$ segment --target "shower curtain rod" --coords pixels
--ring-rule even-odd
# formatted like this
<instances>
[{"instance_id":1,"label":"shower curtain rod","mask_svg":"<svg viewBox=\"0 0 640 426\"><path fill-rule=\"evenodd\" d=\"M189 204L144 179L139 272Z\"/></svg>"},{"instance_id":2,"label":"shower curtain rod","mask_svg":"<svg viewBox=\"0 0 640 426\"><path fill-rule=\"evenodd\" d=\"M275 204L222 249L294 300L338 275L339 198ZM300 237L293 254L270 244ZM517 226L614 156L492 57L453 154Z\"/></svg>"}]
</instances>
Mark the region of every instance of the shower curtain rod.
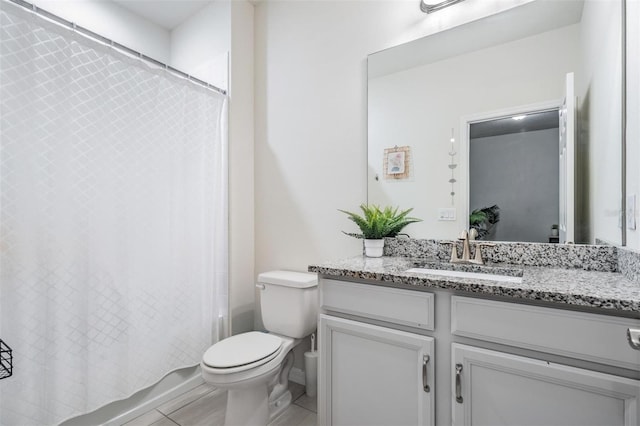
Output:
<instances>
[{"instance_id":1,"label":"shower curtain rod","mask_svg":"<svg viewBox=\"0 0 640 426\"><path fill-rule=\"evenodd\" d=\"M130 48L98 34L74 23L23 0L7 0L57 23L70 28L75 31L82 34L87 37L92 38L98 41L123 51L126 53L145 61L149 62L166 70L167 71L186 79L191 82L224 95L228 94L225 90L197 78L157 60L143 54Z\"/></svg>"}]
</instances>

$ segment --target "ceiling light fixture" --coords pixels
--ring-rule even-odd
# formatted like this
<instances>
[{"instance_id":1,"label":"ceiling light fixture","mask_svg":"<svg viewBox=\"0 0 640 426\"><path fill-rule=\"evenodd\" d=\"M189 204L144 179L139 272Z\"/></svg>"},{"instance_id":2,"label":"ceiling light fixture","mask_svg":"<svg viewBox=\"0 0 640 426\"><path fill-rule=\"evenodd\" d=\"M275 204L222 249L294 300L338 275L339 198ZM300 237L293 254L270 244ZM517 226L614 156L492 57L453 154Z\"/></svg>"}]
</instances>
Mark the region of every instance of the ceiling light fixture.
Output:
<instances>
[{"instance_id":1,"label":"ceiling light fixture","mask_svg":"<svg viewBox=\"0 0 640 426\"><path fill-rule=\"evenodd\" d=\"M425 0L421 0L420 4L420 8L422 12L429 14L437 11L457 3L464 1L465 0L446 0L436 3L431 2L429 3L425 2Z\"/></svg>"}]
</instances>

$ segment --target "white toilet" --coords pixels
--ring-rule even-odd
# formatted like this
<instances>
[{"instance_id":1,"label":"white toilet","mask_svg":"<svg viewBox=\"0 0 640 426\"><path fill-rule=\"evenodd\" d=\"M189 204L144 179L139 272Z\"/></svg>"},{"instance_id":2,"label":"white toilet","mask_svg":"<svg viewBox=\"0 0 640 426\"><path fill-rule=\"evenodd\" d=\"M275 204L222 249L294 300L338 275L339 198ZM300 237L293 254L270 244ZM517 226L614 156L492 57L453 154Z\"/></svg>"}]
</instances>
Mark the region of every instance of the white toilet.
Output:
<instances>
[{"instance_id":1,"label":"white toilet","mask_svg":"<svg viewBox=\"0 0 640 426\"><path fill-rule=\"evenodd\" d=\"M264 326L270 333L253 331L233 336L216 343L205 352L201 364L202 375L205 381L219 388L228 390L225 425L265 425L288 407L292 398L288 386L288 375L293 364L293 349L304 337L309 335L316 329L318 308L316 274L290 271L273 271L260 274L256 286L261 289L261 307Z\"/></svg>"}]
</instances>

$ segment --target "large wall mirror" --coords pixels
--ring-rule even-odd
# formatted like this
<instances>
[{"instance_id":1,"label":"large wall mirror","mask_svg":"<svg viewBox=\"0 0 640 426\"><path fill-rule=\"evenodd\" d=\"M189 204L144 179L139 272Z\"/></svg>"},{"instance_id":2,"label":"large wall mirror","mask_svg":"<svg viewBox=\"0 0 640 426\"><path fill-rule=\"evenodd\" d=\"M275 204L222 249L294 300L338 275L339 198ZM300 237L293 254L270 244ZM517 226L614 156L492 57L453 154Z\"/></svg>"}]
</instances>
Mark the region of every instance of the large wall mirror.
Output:
<instances>
[{"instance_id":1,"label":"large wall mirror","mask_svg":"<svg viewBox=\"0 0 640 426\"><path fill-rule=\"evenodd\" d=\"M623 79L622 30L623 1L535 0L512 9L370 55L368 59L368 203L415 208L412 214L425 220L407 229L413 238L452 239L469 226L477 227L484 239L507 241L560 242L622 244L622 83Z\"/></svg>"}]
</instances>

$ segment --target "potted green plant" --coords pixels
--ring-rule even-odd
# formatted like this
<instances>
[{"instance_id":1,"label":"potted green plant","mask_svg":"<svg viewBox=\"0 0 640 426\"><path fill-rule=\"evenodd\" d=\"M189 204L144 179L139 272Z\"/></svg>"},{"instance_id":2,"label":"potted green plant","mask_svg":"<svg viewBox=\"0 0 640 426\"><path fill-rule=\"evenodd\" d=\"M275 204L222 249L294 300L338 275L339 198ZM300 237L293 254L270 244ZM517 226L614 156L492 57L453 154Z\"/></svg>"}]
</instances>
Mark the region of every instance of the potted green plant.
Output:
<instances>
[{"instance_id":1,"label":"potted green plant","mask_svg":"<svg viewBox=\"0 0 640 426\"><path fill-rule=\"evenodd\" d=\"M362 215L343 210L339 210L347 215L360 229L360 234L343 232L347 235L358 238L364 239L366 256L371 257L381 257L383 253L384 241L384 237L394 237L398 235L403 228L412 223L419 222L422 220L407 216L413 210L412 208L400 211L398 207L394 208L389 206L382 208L376 205L361 204L360 208L363 214Z\"/></svg>"}]
</instances>

